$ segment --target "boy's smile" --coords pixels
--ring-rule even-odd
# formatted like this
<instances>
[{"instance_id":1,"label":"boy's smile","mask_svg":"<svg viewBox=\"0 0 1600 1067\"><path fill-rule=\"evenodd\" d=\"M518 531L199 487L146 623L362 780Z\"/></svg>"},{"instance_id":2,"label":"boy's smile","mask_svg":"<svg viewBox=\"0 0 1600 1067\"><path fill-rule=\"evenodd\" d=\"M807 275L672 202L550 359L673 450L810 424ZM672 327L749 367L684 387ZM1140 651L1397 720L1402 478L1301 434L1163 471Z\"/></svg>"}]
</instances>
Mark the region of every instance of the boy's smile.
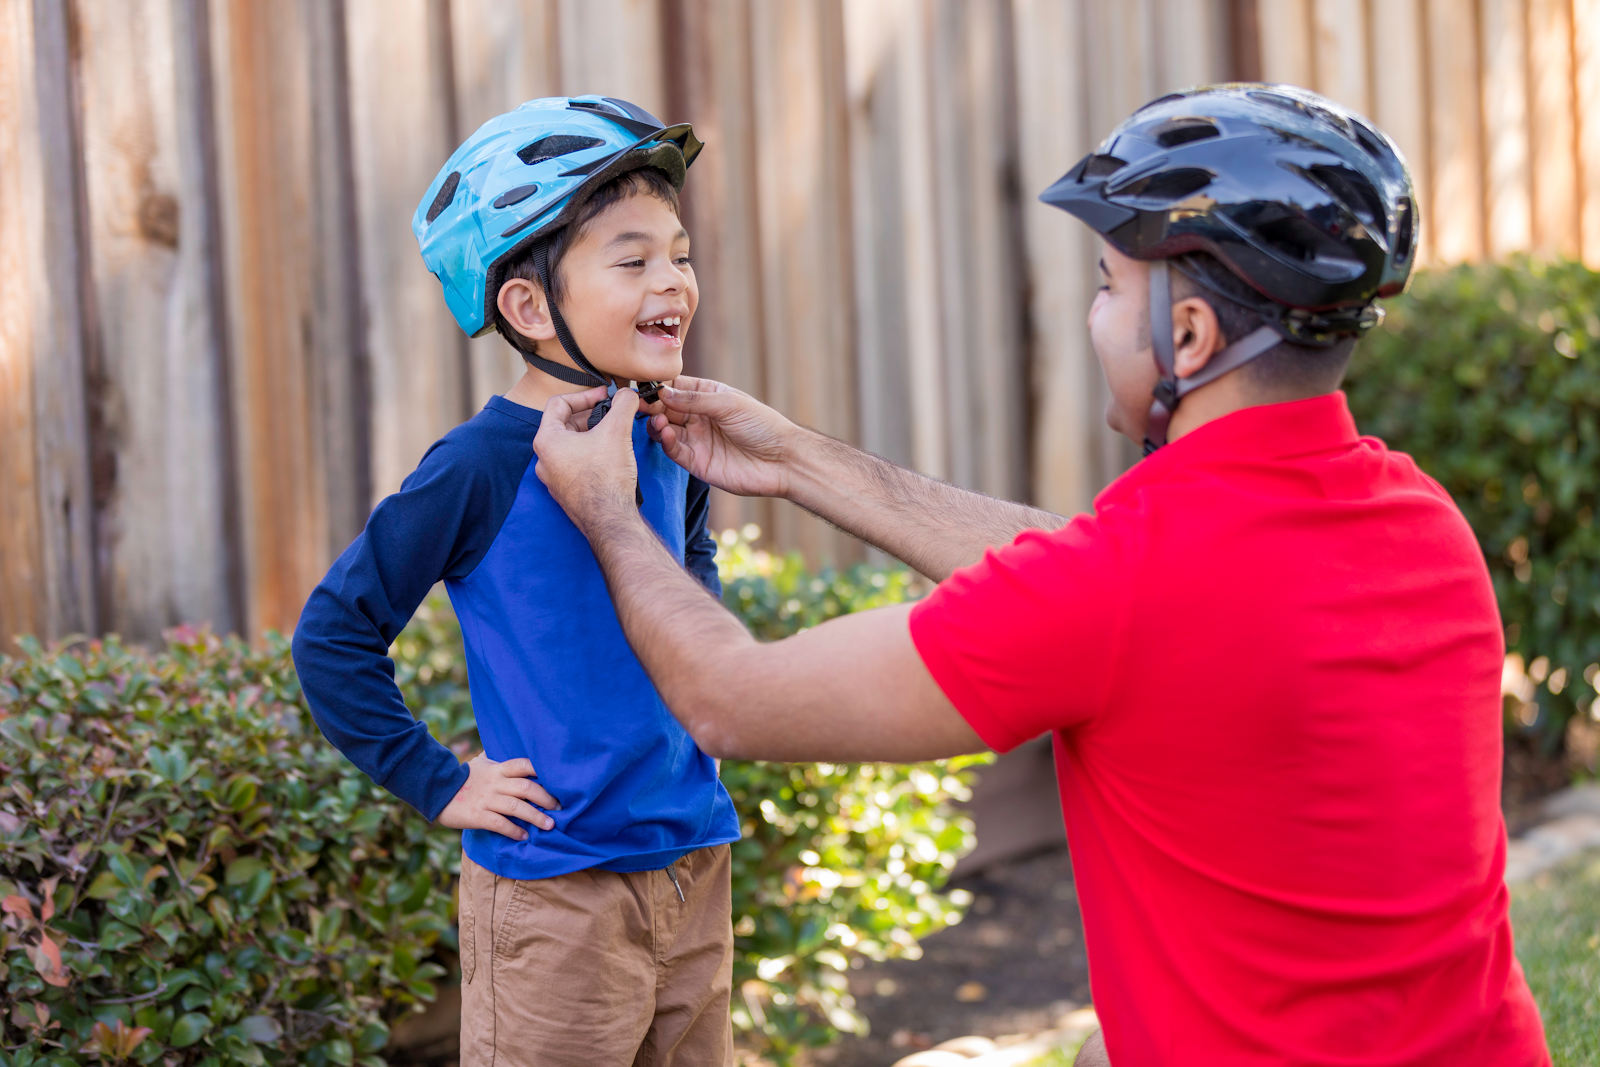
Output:
<instances>
[{"instance_id":1,"label":"boy's smile","mask_svg":"<svg viewBox=\"0 0 1600 1067\"><path fill-rule=\"evenodd\" d=\"M690 237L672 207L651 194L637 193L609 207L590 221L560 261L558 306L579 348L597 369L620 382L671 381L682 372L682 347L698 303L698 287L689 257ZM499 298L500 309L514 328L537 341L540 356L569 366L572 362L556 338L544 294L534 282L513 278L504 283ZM550 396L573 391L573 386L531 367L507 398L541 409Z\"/></svg>"}]
</instances>

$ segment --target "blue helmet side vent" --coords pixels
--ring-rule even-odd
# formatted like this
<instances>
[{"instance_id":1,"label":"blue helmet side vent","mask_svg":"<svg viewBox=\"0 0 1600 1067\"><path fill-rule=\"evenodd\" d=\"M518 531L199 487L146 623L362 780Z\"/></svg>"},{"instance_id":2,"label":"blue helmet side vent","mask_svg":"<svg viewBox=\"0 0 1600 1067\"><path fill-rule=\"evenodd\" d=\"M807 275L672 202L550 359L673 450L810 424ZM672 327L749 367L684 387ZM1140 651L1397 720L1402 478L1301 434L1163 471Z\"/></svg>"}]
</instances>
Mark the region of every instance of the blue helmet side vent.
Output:
<instances>
[{"instance_id":1,"label":"blue helmet side vent","mask_svg":"<svg viewBox=\"0 0 1600 1067\"><path fill-rule=\"evenodd\" d=\"M602 146L607 142L600 138L558 134L544 137L525 146L516 153L524 164L532 166L544 161L587 149Z\"/></svg>"},{"instance_id":2,"label":"blue helmet side vent","mask_svg":"<svg viewBox=\"0 0 1600 1067\"><path fill-rule=\"evenodd\" d=\"M536 184L525 184L511 189L503 193L493 201L493 208L500 209L517 204L536 193L540 187Z\"/></svg>"},{"instance_id":3,"label":"blue helmet side vent","mask_svg":"<svg viewBox=\"0 0 1600 1067\"><path fill-rule=\"evenodd\" d=\"M459 185L461 176L460 171L455 171L448 176L430 206L425 218L427 223L431 224L445 209L453 201Z\"/></svg>"}]
</instances>

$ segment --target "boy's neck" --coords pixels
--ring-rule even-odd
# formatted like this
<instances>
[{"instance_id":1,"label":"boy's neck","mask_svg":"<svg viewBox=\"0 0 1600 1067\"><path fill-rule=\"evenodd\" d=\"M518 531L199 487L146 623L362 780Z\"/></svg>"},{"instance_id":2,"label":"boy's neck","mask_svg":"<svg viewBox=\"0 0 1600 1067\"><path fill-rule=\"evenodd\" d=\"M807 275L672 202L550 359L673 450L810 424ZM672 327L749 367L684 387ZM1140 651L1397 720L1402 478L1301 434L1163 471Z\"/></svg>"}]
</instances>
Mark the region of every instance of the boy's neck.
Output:
<instances>
[{"instance_id":1,"label":"boy's neck","mask_svg":"<svg viewBox=\"0 0 1600 1067\"><path fill-rule=\"evenodd\" d=\"M583 388L555 377L530 364L525 364L525 373L504 395L505 399L523 406L543 411L550 399L558 395L579 391ZM554 361L577 369L570 359L563 358Z\"/></svg>"}]
</instances>

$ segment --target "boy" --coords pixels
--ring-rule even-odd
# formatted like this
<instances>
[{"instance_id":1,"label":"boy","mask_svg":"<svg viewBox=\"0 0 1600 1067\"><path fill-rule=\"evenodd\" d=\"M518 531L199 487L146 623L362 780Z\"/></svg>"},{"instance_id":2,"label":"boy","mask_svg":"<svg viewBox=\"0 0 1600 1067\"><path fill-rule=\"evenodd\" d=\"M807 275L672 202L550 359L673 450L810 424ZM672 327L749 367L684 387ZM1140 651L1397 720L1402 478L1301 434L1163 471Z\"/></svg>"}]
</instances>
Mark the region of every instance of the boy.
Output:
<instances>
[{"instance_id":1,"label":"boy","mask_svg":"<svg viewBox=\"0 0 1600 1067\"><path fill-rule=\"evenodd\" d=\"M531 442L549 399L578 385L653 383L676 377L698 293L676 204L686 168L701 147L687 124L669 128L624 100L583 97L534 100L486 124L452 155L417 210L412 228L459 324L472 335L498 330L529 364L519 383L432 447L398 493L384 500L308 601L294 639L295 664L319 727L356 765L430 819L464 831L461 887L462 1065L731 1064L730 842L738 838L737 818L715 767L665 708L623 636L587 543L536 477ZM434 583L443 579L460 620L483 753L463 766L405 710L385 652ZM705 591L720 592L706 522L707 488L665 457L640 418L632 427L638 511Z\"/></svg>"}]
</instances>

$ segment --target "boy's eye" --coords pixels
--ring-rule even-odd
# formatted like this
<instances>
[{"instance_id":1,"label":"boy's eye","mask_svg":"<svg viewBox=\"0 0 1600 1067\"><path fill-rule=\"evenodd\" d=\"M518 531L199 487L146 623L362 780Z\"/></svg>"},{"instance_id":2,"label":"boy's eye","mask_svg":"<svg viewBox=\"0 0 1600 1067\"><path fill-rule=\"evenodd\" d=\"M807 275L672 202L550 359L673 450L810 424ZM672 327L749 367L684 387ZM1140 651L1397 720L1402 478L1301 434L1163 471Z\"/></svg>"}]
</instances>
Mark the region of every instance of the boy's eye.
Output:
<instances>
[{"instance_id":1,"label":"boy's eye","mask_svg":"<svg viewBox=\"0 0 1600 1067\"><path fill-rule=\"evenodd\" d=\"M684 254L676 258L675 262L681 265L688 265L692 264L693 260L688 254Z\"/></svg>"}]
</instances>

